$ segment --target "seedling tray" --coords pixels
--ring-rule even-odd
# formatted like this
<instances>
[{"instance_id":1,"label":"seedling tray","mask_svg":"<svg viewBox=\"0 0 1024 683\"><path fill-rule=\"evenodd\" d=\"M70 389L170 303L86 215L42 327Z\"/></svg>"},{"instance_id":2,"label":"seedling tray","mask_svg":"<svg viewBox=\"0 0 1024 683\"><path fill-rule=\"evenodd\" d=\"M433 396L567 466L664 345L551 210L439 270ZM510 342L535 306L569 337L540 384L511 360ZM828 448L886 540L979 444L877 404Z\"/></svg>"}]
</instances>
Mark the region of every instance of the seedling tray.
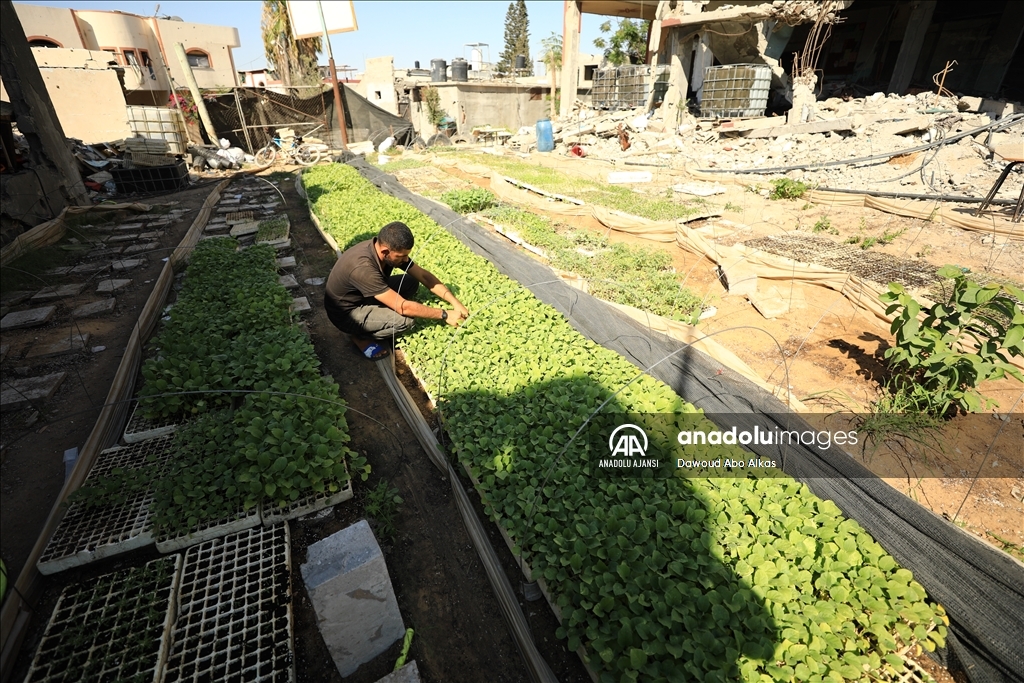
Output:
<instances>
[{"instance_id":1,"label":"seedling tray","mask_svg":"<svg viewBox=\"0 0 1024 683\"><path fill-rule=\"evenodd\" d=\"M287 520L294 519L341 503L354 497L351 477L344 486L334 493L326 491L299 498L283 507L268 503L262 505L261 514L263 525L269 527ZM346 471L349 471L345 463Z\"/></svg>"},{"instance_id":2,"label":"seedling tray","mask_svg":"<svg viewBox=\"0 0 1024 683\"><path fill-rule=\"evenodd\" d=\"M143 406L137 402L123 434L124 443L132 444L169 435L171 435L183 422L175 418L157 418L152 420L145 417Z\"/></svg>"},{"instance_id":3,"label":"seedling tray","mask_svg":"<svg viewBox=\"0 0 1024 683\"><path fill-rule=\"evenodd\" d=\"M49 575L149 545L153 542L149 507L153 498L152 490L131 495L122 503L98 506L87 506L80 502L72 503L51 538L37 564L40 574ZM100 453L84 484L88 486L99 478L110 475L115 468L135 469L154 464L159 467L171 458L171 438L164 437L121 447L113 447Z\"/></svg>"},{"instance_id":4,"label":"seedling tray","mask_svg":"<svg viewBox=\"0 0 1024 683\"><path fill-rule=\"evenodd\" d=\"M215 539L260 525L260 512L259 507L255 506L247 511L239 507L231 517L212 520L201 521L186 532L172 537L161 537L156 539L156 547L159 552L164 553L175 552L203 542Z\"/></svg>"},{"instance_id":5,"label":"seedling tray","mask_svg":"<svg viewBox=\"0 0 1024 683\"><path fill-rule=\"evenodd\" d=\"M291 682L295 680L290 574L290 542L287 523L268 528L259 527L197 545L186 551L177 603L177 616L170 639L170 648L163 679L164 683L211 681L234 683L253 681Z\"/></svg>"},{"instance_id":6,"label":"seedling tray","mask_svg":"<svg viewBox=\"0 0 1024 683\"><path fill-rule=\"evenodd\" d=\"M123 570L65 588L47 625L26 679L26 683L55 683L79 681L160 681L170 643L169 639L174 618L174 597L181 574L182 560L180 554L154 560L142 566Z\"/></svg>"}]
</instances>

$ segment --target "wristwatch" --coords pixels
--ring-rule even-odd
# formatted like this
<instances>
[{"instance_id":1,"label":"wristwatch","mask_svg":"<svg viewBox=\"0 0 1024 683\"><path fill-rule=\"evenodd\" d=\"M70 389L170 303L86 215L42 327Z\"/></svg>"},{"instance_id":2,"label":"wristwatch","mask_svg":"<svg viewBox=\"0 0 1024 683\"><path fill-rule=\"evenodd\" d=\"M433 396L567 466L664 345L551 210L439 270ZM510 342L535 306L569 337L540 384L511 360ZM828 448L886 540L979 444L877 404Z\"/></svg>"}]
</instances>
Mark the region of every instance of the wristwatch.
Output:
<instances>
[{"instance_id":1,"label":"wristwatch","mask_svg":"<svg viewBox=\"0 0 1024 683\"><path fill-rule=\"evenodd\" d=\"M447 321L448 317L448 313L446 309L441 309L441 320L443 321Z\"/></svg>"}]
</instances>

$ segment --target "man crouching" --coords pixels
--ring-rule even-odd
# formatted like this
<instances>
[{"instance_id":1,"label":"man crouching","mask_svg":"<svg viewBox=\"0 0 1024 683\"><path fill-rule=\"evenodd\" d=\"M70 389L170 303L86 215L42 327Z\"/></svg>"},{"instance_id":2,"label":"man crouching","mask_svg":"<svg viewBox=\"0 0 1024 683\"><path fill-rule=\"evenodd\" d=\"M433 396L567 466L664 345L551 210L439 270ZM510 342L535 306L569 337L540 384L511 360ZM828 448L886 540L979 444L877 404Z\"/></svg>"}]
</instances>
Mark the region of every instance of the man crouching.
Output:
<instances>
[{"instance_id":1,"label":"man crouching","mask_svg":"<svg viewBox=\"0 0 1024 683\"><path fill-rule=\"evenodd\" d=\"M374 238L358 243L345 251L333 267L326 283L324 306L329 319L341 331L347 333L364 357L377 361L390 355L392 344L387 341L413 328L415 318L439 319L455 327L469 316L469 311L436 276L415 264L409 257L415 239L407 224L397 221L385 225ZM421 283L436 296L452 306L452 311L427 306L411 300ZM400 275L391 275L395 267L406 272Z\"/></svg>"}]
</instances>

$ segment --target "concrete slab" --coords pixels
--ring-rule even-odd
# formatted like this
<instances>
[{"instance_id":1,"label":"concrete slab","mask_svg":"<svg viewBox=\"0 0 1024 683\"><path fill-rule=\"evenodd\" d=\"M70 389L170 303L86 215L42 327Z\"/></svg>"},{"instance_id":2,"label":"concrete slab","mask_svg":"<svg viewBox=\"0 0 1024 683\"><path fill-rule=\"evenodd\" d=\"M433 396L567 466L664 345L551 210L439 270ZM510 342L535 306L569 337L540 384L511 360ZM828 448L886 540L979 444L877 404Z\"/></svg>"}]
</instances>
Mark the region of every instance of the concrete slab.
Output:
<instances>
[{"instance_id":1,"label":"concrete slab","mask_svg":"<svg viewBox=\"0 0 1024 683\"><path fill-rule=\"evenodd\" d=\"M409 660L402 668L392 672L377 681L376 683L421 683L421 679L419 674L417 665L415 660Z\"/></svg>"},{"instance_id":2,"label":"concrete slab","mask_svg":"<svg viewBox=\"0 0 1024 683\"><path fill-rule=\"evenodd\" d=\"M296 261L294 256L285 257L276 259L276 264L278 268L288 268L296 266Z\"/></svg>"},{"instance_id":3,"label":"concrete slab","mask_svg":"<svg viewBox=\"0 0 1024 683\"><path fill-rule=\"evenodd\" d=\"M93 260L103 258L107 258L118 255L122 252L123 246L112 246L95 250L88 253L85 258L89 260Z\"/></svg>"},{"instance_id":4,"label":"concrete slab","mask_svg":"<svg viewBox=\"0 0 1024 683\"><path fill-rule=\"evenodd\" d=\"M238 224L231 228L230 233L231 237L238 237L258 233L258 222L254 221L247 222Z\"/></svg>"},{"instance_id":5,"label":"concrete slab","mask_svg":"<svg viewBox=\"0 0 1024 683\"><path fill-rule=\"evenodd\" d=\"M287 288L293 288L298 287L298 282L293 274L288 274L283 276L279 277L279 283L283 286Z\"/></svg>"},{"instance_id":6,"label":"concrete slab","mask_svg":"<svg viewBox=\"0 0 1024 683\"><path fill-rule=\"evenodd\" d=\"M43 376L20 379L12 381L5 381L0 389L0 412L16 410L29 405L33 402L47 399L53 395L66 376L66 372L60 372Z\"/></svg>"},{"instance_id":7,"label":"concrete slab","mask_svg":"<svg viewBox=\"0 0 1024 683\"><path fill-rule=\"evenodd\" d=\"M16 306L27 300L34 295L35 291L11 291L13 292L5 293L0 299L0 303L6 306Z\"/></svg>"},{"instance_id":8,"label":"concrete slab","mask_svg":"<svg viewBox=\"0 0 1024 683\"><path fill-rule=\"evenodd\" d=\"M55 313L56 307L51 305L44 307L8 313L0 321L0 330L6 331L43 325L51 319Z\"/></svg>"},{"instance_id":9,"label":"concrete slab","mask_svg":"<svg viewBox=\"0 0 1024 683\"><path fill-rule=\"evenodd\" d=\"M134 254L156 250L160 246L158 242L148 242L148 243L132 245L125 248L122 254L127 255Z\"/></svg>"},{"instance_id":10,"label":"concrete slab","mask_svg":"<svg viewBox=\"0 0 1024 683\"><path fill-rule=\"evenodd\" d=\"M311 310L311 307L307 298L304 297L293 298L293 303L289 309L293 312L299 313Z\"/></svg>"},{"instance_id":11,"label":"concrete slab","mask_svg":"<svg viewBox=\"0 0 1024 683\"><path fill-rule=\"evenodd\" d=\"M150 231L150 232L139 233L139 239L148 240L156 239L163 235L165 231ZM153 227L151 223L151 225L147 227Z\"/></svg>"},{"instance_id":12,"label":"concrete slab","mask_svg":"<svg viewBox=\"0 0 1024 683\"><path fill-rule=\"evenodd\" d=\"M290 238L283 241L272 244L276 252L277 251L282 251L291 248L292 244Z\"/></svg>"},{"instance_id":13,"label":"concrete slab","mask_svg":"<svg viewBox=\"0 0 1024 683\"><path fill-rule=\"evenodd\" d=\"M307 562L300 568L312 604L317 615L318 626L339 673L344 677L353 674L360 665L372 660L404 636L405 630L382 552L367 522L362 520L310 546L307 550Z\"/></svg>"},{"instance_id":14,"label":"concrete slab","mask_svg":"<svg viewBox=\"0 0 1024 683\"><path fill-rule=\"evenodd\" d=\"M34 345L25 356L26 359L38 359L63 355L79 351L85 348L90 338L90 333L80 334L81 333L70 336L65 336L57 341L47 344Z\"/></svg>"},{"instance_id":15,"label":"concrete slab","mask_svg":"<svg viewBox=\"0 0 1024 683\"><path fill-rule=\"evenodd\" d=\"M4 361L10 350L10 344L0 344L0 362Z\"/></svg>"},{"instance_id":16,"label":"concrete slab","mask_svg":"<svg viewBox=\"0 0 1024 683\"><path fill-rule=\"evenodd\" d=\"M108 270L111 267L109 262L91 262L81 264L71 269L70 274L77 275L89 275Z\"/></svg>"},{"instance_id":17,"label":"concrete slab","mask_svg":"<svg viewBox=\"0 0 1024 683\"><path fill-rule=\"evenodd\" d=\"M85 287L85 284L72 283L64 285L47 287L30 298L31 303L40 303L79 295Z\"/></svg>"},{"instance_id":18,"label":"concrete slab","mask_svg":"<svg viewBox=\"0 0 1024 683\"><path fill-rule=\"evenodd\" d=\"M72 313L72 317L75 319L87 318L112 312L116 304L116 299L112 297L107 299L82 305L75 309Z\"/></svg>"},{"instance_id":19,"label":"concrete slab","mask_svg":"<svg viewBox=\"0 0 1024 683\"><path fill-rule=\"evenodd\" d=\"M133 222L131 223L121 224L117 226L116 230L121 231L132 231L141 229L145 225L141 222Z\"/></svg>"},{"instance_id":20,"label":"concrete slab","mask_svg":"<svg viewBox=\"0 0 1024 683\"><path fill-rule=\"evenodd\" d=\"M133 269L142 265L145 263L145 259L121 259L123 260L114 261L111 265L114 271L119 271L117 272Z\"/></svg>"},{"instance_id":21,"label":"concrete slab","mask_svg":"<svg viewBox=\"0 0 1024 683\"><path fill-rule=\"evenodd\" d=\"M131 284L132 280L130 279L106 279L98 282L97 293L112 293L120 290Z\"/></svg>"},{"instance_id":22,"label":"concrete slab","mask_svg":"<svg viewBox=\"0 0 1024 683\"><path fill-rule=\"evenodd\" d=\"M137 240L139 237L139 233L134 233L132 234L123 234L115 235L111 237L106 241L109 243L115 243L133 241Z\"/></svg>"},{"instance_id":23,"label":"concrete slab","mask_svg":"<svg viewBox=\"0 0 1024 683\"><path fill-rule=\"evenodd\" d=\"M767 319L773 319L791 311L804 308L806 304L802 289L795 287L779 287L772 284L763 289L747 295L748 299L758 312Z\"/></svg>"},{"instance_id":24,"label":"concrete slab","mask_svg":"<svg viewBox=\"0 0 1024 683\"><path fill-rule=\"evenodd\" d=\"M44 271L44 275L53 276L61 276L69 274L72 270L72 266L60 266Z\"/></svg>"},{"instance_id":25,"label":"concrete slab","mask_svg":"<svg viewBox=\"0 0 1024 683\"><path fill-rule=\"evenodd\" d=\"M758 281L757 272L741 258L717 267L718 276L721 283L729 295L750 295L756 293Z\"/></svg>"}]
</instances>

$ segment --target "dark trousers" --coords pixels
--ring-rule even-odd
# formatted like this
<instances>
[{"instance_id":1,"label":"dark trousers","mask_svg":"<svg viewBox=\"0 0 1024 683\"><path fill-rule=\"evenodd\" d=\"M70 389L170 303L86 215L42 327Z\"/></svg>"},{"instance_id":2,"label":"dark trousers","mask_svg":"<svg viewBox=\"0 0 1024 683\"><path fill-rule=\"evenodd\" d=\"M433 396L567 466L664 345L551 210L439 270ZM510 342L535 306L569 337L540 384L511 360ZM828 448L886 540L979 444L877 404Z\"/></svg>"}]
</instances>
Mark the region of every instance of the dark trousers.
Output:
<instances>
[{"instance_id":1,"label":"dark trousers","mask_svg":"<svg viewBox=\"0 0 1024 683\"><path fill-rule=\"evenodd\" d=\"M350 335L385 340L408 331L414 326L416 320L399 314L380 303L360 306L348 311L339 311L325 295L325 309L329 319L339 330ZM407 274L391 275L388 281L389 287L405 299L411 299L415 296L420 284L416 279Z\"/></svg>"}]
</instances>

